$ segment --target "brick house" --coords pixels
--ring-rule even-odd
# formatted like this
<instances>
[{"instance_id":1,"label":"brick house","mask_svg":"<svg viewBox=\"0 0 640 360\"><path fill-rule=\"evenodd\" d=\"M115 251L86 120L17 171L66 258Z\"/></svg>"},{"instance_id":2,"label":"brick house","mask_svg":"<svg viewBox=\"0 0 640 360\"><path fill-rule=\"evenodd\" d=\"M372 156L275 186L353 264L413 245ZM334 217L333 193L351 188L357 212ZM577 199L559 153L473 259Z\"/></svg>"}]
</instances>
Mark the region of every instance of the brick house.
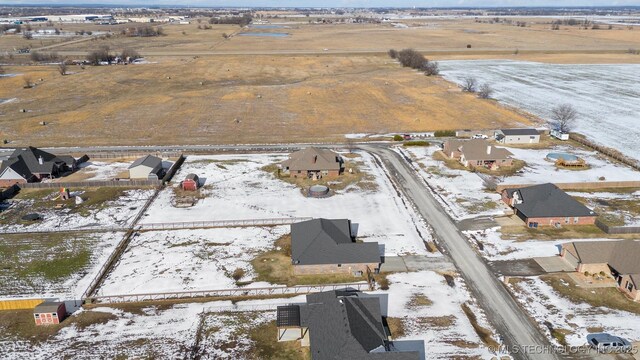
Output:
<instances>
[{"instance_id":1,"label":"brick house","mask_svg":"<svg viewBox=\"0 0 640 360\"><path fill-rule=\"evenodd\" d=\"M367 273L367 269L377 273L381 262L380 250L377 242L369 242L365 243L357 242L352 234L350 220L344 219L335 220L323 219L314 219L291 225L291 257L294 275L309 274L330 274L335 273L352 274L356 277Z\"/></svg>"},{"instance_id":2,"label":"brick house","mask_svg":"<svg viewBox=\"0 0 640 360\"><path fill-rule=\"evenodd\" d=\"M61 176L66 173L76 170L79 162L73 157L69 155L55 155L34 147L28 147L26 148L16 149L7 160L3 161L0 165L0 187L9 187L15 184L20 184L54 178ZM85 155L82 160L86 161L89 158Z\"/></svg>"},{"instance_id":3,"label":"brick house","mask_svg":"<svg viewBox=\"0 0 640 360\"><path fill-rule=\"evenodd\" d=\"M640 263L638 260L640 257L640 241L636 240L623 240L619 241L591 241L566 243L562 245L560 256L573 266L577 271L582 273L587 272L593 274L597 274L601 272L612 276L616 281L618 285L618 289L635 301L640 301Z\"/></svg>"},{"instance_id":4,"label":"brick house","mask_svg":"<svg viewBox=\"0 0 640 360\"><path fill-rule=\"evenodd\" d=\"M291 177L298 178L314 178L318 179L324 176L335 177L343 173L344 169L344 161L342 157L331 150L311 147L301 150L290 154L289 158L279 165L285 174L290 174Z\"/></svg>"},{"instance_id":5,"label":"brick house","mask_svg":"<svg viewBox=\"0 0 640 360\"><path fill-rule=\"evenodd\" d=\"M295 304L284 306L278 306L276 322L278 333L278 341L300 341L301 345L310 347L310 351L312 360L355 359L360 360L372 359L387 360L417 360L421 358L420 352L398 350L389 339L385 326L380 298L375 295L369 295L356 291L338 290L323 292L306 295L306 304Z\"/></svg>"},{"instance_id":6,"label":"brick house","mask_svg":"<svg viewBox=\"0 0 640 360\"><path fill-rule=\"evenodd\" d=\"M521 219L531 228L536 228L540 226L583 225L594 224L597 216L595 212L585 206L551 183L547 183L528 187L505 189L502 192L502 201L511 207L516 215Z\"/></svg>"},{"instance_id":7,"label":"brick house","mask_svg":"<svg viewBox=\"0 0 640 360\"><path fill-rule=\"evenodd\" d=\"M492 145L487 141L483 139L459 140L455 139L451 139L444 142L442 151L448 157L457 160L465 166L470 168L483 167L493 170L497 170L501 167L508 167L513 165L512 153L505 149L496 147Z\"/></svg>"},{"instance_id":8,"label":"brick house","mask_svg":"<svg viewBox=\"0 0 640 360\"><path fill-rule=\"evenodd\" d=\"M58 324L63 321L66 316L66 308L64 302L43 302L35 307L33 312L34 316L35 325L37 326Z\"/></svg>"}]
</instances>

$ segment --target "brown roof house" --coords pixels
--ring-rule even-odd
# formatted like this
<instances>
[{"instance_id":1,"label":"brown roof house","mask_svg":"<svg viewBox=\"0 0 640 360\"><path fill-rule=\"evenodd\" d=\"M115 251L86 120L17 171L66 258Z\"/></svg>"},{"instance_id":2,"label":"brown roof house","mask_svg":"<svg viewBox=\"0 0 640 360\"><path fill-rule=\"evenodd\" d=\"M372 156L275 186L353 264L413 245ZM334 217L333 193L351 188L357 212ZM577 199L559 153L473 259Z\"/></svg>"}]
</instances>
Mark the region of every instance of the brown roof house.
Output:
<instances>
[{"instance_id":1,"label":"brown roof house","mask_svg":"<svg viewBox=\"0 0 640 360\"><path fill-rule=\"evenodd\" d=\"M311 359L316 360L334 360L338 359L361 360L419 360L424 358L424 343L420 342L414 351L398 351L393 342L389 341L383 320L381 302L378 296L365 294L357 291L341 290L323 292L306 295L306 304L295 304L284 306L278 306L276 323L278 330L278 341L301 341L301 345L310 347Z\"/></svg>"},{"instance_id":2,"label":"brown roof house","mask_svg":"<svg viewBox=\"0 0 640 360\"><path fill-rule=\"evenodd\" d=\"M344 170L344 160L340 155L330 150L312 147L309 147L302 150L290 154L289 159L281 163L280 166L284 173L296 178L300 177L305 178L314 178L318 179L324 176L339 176Z\"/></svg>"},{"instance_id":3,"label":"brown roof house","mask_svg":"<svg viewBox=\"0 0 640 360\"><path fill-rule=\"evenodd\" d=\"M352 274L360 277L368 271L377 272L381 262L380 249L377 242L356 242L351 230L351 221L346 219L331 220L327 219L314 219L291 225L291 257L294 274L320 274L341 273Z\"/></svg>"},{"instance_id":4,"label":"brown roof house","mask_svg":"<svg viewBox=\"0 0 640 360\"><path fill-rule=\"evenodd\" d=\"M465 166L470 168L483 167L495 170L503 166L512 166L514 160L510 157L514 154L503 148L498 148L492 145L487 141L483 139L460 140L452 139L444 142L443 147L443 151L446 156L460 161Z\"/></svg>"},{"instance_id":5,"label":"brown roof house","mask_svg":"<svg viewBox=\"0 0 640 360\"><path fill-rule=\"evenodd\" d=\"M523 220L528 227L535 228L542 226L581 225L594 224L597 216L597 214L556 186L550 183L525 187L506 189L502 190L502 200L508 205L513 208L516 215Z\"/></svg>"},{"instance_id":6,"label":"brown roof house","mask_svg":"<svg viewBox=\"0 0 640 360\"><path fill-rule=\"evenodd\" d=\"M588 272L592 274L596 274L603 272L610 274L616 279L619 289L635 301L640 301L640 292L638 289L640 285L640 241L636 240L623 240L619 241L590 241L566 243L562 245L561 252L561 257L571 264L579 272Z\"/></svg>"}]
</instances>

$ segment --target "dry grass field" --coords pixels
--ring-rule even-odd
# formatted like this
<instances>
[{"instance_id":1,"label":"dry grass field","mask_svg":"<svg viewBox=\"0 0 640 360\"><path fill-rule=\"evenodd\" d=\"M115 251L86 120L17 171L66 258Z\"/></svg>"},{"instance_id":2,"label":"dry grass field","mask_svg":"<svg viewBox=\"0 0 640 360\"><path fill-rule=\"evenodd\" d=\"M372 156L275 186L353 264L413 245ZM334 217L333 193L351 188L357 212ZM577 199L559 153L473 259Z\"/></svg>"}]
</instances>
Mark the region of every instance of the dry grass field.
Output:
<instances>
[{"instance_id":1,"label":"dry grass field","mask_svg":"<svg viewBox=\"0 0 640 360\"><path fill-rule=\"evenodd\" d=\"M511 25L475 23L473 19L406 20L407 28L397 28L390 24L313 25L302 22L286 22L284 28L250 30L264 32L287 32L287 38L235 36L226 40L221 35L247 31L232 25L214 25L211 30L197 29L198 23L163 26L165 36L146 38L117 36L84 40L27 40L15 35L0 36L0 52L29 45L35 49L47 45L46 52L55 51L68 58L83 58L86 52L107 45L115 52L131 47L144 55L152 63L132 66L70 67L71 75L60 76L55 64L34 66L5 66L5 72L19 75L0 78L0 138L10 140L12 145L69 145L247 143L325 141L341 140L348 133L389 133L467 128L490 128L530 124L535 118L502 107L490 100L482 100L461 92L452 84L438 77L428 77L401 67L383 54L387 49L411 47L422 50L431 59L507 58L567 63L582 62L640 62L640 56L624 53L628 48L640 48L640 32L618 25L612 30L581 30L577 27L565 27L552 32L547 19L530 19L524 28ZM65 31L88 30L118 32L123 26L84 25L62 25ZM23 89L24 77L30 77L36 84L35 88ZM29 55L14 55L16 63L28 63Z\"/></svg>"}]
</instances>

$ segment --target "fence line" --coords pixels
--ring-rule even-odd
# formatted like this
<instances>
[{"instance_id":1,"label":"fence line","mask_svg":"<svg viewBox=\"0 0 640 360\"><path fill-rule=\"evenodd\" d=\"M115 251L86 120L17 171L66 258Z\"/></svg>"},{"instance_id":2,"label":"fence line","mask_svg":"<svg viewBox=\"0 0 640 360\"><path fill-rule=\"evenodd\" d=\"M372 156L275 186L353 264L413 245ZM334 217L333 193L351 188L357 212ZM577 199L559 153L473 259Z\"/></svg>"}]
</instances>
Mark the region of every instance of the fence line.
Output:
<instances>
[{"instance_id":1,"label":"fence line","mask_svg":"<svg viewBox=\"0 0 640 360\"><path fill-rule=\"evenodd\" d=\"M164 184L165 183L170 182L173 177L177 171L182 165L186 159L184 155L180 154L178 158L167 172L163 178L162 180Z\"/></svg>"},{"instance_id":2,"label":"fence line","mask_svg":"<svg viewBox=\"0 0 640 360\"><path fill-rule=\"evenodd\" d=\"M60 227L49 229L37 229L31 230L27 229L23 230L16 230L10 229L6 230L2 230L3 233L8 234L32 234L51 233L66 232L64 233L73 232L120 232L127 231L128 227L124 226L119 227L113 226L106 226L104 227L86 227L78 228L64 227Z\"/></svg>"},{"instance_id":3,"label":"fence line","mask_svg":"<svg viewBox=\"0 0 640 360\"><path fill-rule=\"evenodd\" d=\"M636 226L610 226L602 222L598 219L596 219L595 225L599 228L604 232L608 234L636 234L640 233L640 227Z\"/></svg>"},{"instance_id":4,"label":"fence line","mask_svg":"<svg viewBox=\"0 0 640 360\"><path fill-rule=\"evenodd\" d=\"M565 190L573 190L596 189L619 188L640 188L640 181L600 181L596 182L586 182L564 183L552 183L559 188ZM507 189L525 187L536 185L537 184L500 184L496 186L496 192L502 192L502 190Z\"/></svg>"},{"instance_id":5,"label":"fence line","mask_svg":"<svg viewBox=\"0 0 640 360\"><path fill-rule=\"evenodd\" d=\"M640 171L640 163L634 159L628 157L624 155L618 151L602 145L597 144L581 136L577 136L576 134L570 134L570 139L575 141L585 146L593 149L603 154L621 162L635 169Z\"/></svg>"},{"instance_id":6,"label":"fence line","mask_svg":"<svg viewBox=\"0 0 640 360\"><path fill-rule=\"evenodd\" d=\"M86 187L128 187L151 186L160 186L163 184L162 180L122 180L118 181L112 180L105 180L103 181L95 181L73 182L50 182L28 183L17 184L21 188L58 188L65 187L69 188Z\"/></svg>"},{"instance_id":7,"label":"fence line","mask_svg":"<svg viewBox=\"0 0 640 360\"><path fill-rule=\"evenodd\" d=\"M233 220L192 221L188 222L155 223L147 223L139 224L134 228L137 230L165 230L188 229L214 228L217 227L233 227L256 226L267 226L288 225L304 221L311 220L314 218L308 217L297 217L295 218L277 218L255 219Z\"/></svg>"},{"instance_id":8,"label":"fence line","mask_svg":"<svg viewBox=\"0 0 640 360\"><path fill-rule=\"evenodd\" d=\"M252 296L287 295L306 294L334 290L352 289L359 290L369 290L369 284L366 282L359 282L355 283L334 284L316 285L301 285L288 287L284 286L257 288L239 288L210 290L188 291L156 293L90 296L85 299L85 303L95 304L110 303L119 303L168 300L175 300L208 297L229 297Z\"/></svg>"},{"instance_id":9,"label":"fence line","mask_svg":"<svg viewBox=\"0 0 640 360\"><path fill-rule=\"evenodd\" d=\"M149 155L153 155L158 157L165 158L179 157L182 153L178 151L169 151L163 152L159 151L141 152L122 151L122 152L115 151L111 152L104 152L86 153L92 159L107 159L130 158L138 158L143 157Z\"/></svg>"}]
</instances>

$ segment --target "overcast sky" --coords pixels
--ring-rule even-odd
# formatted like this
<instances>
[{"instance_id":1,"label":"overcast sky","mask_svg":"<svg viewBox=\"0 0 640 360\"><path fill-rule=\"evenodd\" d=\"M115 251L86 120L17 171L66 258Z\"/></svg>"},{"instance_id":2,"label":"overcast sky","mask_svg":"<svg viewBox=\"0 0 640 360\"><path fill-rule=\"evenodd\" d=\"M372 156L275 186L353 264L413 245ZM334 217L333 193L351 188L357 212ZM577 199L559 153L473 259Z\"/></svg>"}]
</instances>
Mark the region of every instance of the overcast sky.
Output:
<instances>
[{"instance_id":1,"label":"overcast sky","mask_svg":"<svg viewBox=\"0 0 640 360\"><path fill-rule=\"evenodd\" d=\"M0 4L23 4L27 5L38 4L108 4L131 5L173 5L196 6L234 6L243 7L247 6L266 7L413 7L449 7L518 6L640 6L640 0L505 0L230 0L97 0L0 0Z\"/></svg>"}]
</instances>

